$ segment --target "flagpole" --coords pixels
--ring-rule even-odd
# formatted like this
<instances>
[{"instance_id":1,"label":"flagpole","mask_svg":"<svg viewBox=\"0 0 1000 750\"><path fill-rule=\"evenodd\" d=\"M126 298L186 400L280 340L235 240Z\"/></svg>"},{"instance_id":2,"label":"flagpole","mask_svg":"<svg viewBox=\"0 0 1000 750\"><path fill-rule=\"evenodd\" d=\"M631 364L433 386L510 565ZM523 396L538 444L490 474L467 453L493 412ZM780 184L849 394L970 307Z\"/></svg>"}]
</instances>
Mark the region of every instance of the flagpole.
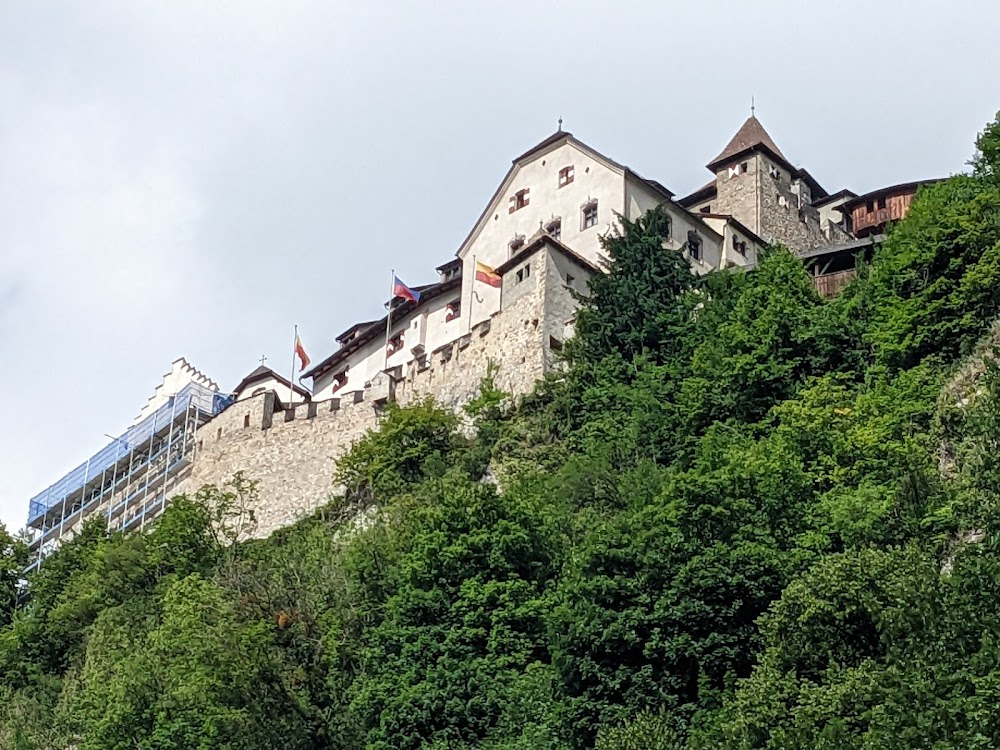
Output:
<instances>
[{"instance_id":1,"label":"flagpole","mask_svg":"<svg viewBox=\"0 0 1000 750\"><path fill-rule=\"evenodd\" d=\"M297 327L297 323L294 327L293 342L293 349L291 359L291 366L289 382L289 401L288 406L291 407L294 395L294 377L295 369L296 347L298 342Z\"/></svg>"},{"instance_id":2,"label":"flagpole","mask_svg":"<svg viewBox=\"0 0 1000 750\"><path fill-rule=\"evenodd\" d=\"M388 309L385 340L384 355L384 364L383 371L387 370L388 354L388 348L389 344L392 320L392 306L394 298L395 278L395 274L394 269L391 269L391 274L390 297L388 304Z\"/></svg>"},{"instance_id":3,"label":"flagpole","mask_svg":"<svg viewBox=\"0 0 1000 750\"><path fill-rule=\"evenodd\" d=\"M473 273L471 279L470 288L469 311L469 317L468 332L471 333L473 322L473 309L475 298L475 285L477 270L477 257L474 253L472 260L473 260Z\"/></svg>"}]
</instances>

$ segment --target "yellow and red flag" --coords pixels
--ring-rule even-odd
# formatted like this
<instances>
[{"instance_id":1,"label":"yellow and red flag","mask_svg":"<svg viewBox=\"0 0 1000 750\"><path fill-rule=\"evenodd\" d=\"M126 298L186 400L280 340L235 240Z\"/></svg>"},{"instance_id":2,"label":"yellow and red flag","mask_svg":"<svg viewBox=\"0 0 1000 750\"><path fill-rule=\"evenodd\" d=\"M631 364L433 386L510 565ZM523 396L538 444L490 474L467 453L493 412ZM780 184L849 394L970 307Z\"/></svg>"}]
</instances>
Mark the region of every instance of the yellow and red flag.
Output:
<instances>
[{"instance_id":1,"label":"yellow and red flag","mask_svg":"<svg viewBox=\"0 0 1000 750\"><path fill-rule=\"evenodd\" d=\"M475 264L475 281L480 281L490 286L498 288L501 287L502 281L501 276L492 268L478 261Z\"/></svg>"}]
</instances>

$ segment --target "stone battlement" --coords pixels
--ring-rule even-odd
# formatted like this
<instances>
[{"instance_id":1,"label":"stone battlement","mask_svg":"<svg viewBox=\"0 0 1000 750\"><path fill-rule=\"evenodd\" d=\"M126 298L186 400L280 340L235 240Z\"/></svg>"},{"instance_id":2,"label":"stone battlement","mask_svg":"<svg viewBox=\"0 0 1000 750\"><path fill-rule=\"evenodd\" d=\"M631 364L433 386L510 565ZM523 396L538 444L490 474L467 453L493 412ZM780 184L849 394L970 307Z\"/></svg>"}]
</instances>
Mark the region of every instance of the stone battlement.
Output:
<instances>
[{"instance_id":1,"label":"stone battlement","mask_svg":"<svg viewBox=\"0 0 1000 750\"><path fill-rule=\"evenodd\" d=\"M177 492L193 492L205 484L222 484L238 470L259 483L258 536L264 536L314 511L334 494L333 477L338 459L367 431L377 428L384 404L391 401L404 405L431 397L444 408L457 411L479 394L481 383L493 365L496 386L513 394L527 393L553 363L553 345L559 346L551 331L563 331L566 320L545 322L545 310L565 316L569 304L552 306L551 297L558 293L570 300L570 293L559 284L557 274L544 272L551 259L539 252L534 261L539 267L536 284L505 308L455 340L409 362L404 373L400 366L380 374L361 389L334 398L284 407L273 390L235 402L197 432L197 451L191 472Z\"/></svg>"}]
</instances>

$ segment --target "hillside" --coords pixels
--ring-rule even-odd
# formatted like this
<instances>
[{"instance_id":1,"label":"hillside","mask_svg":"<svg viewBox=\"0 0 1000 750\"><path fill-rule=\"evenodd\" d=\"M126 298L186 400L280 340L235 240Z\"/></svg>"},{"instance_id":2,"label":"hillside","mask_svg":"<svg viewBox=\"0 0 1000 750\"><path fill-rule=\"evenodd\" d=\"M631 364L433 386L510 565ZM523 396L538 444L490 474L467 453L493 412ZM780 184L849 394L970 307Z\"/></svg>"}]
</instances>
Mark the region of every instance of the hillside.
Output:
<instances>
[{"instance_id":1,"label":"hillside","mask_svg":"<svg viewBox=\"0 0 1000 750\"><path fill-rule=\"evenodd\" d=\"M833 300L820 299L799 259L774 247L753 271L693 277L682 255L662 252L665 218L655 210L606 240L610 272L593 280L562 370L517 404L488 380L468 412L475 434L431 402L386 411L380 431L369 433L340 464L330 484L347 488L316 515L261 541L236 543L252 524L256 490L251 476L175 499L154 530L144 535L107 534L97 523L59 550L30 581L30 604L14 607L21 547L3 531L0 561L0 749L158 750L235 749L698 750L702 748L987 748L1000 746L1000 383L994 363L1000 305L1000 119L980 135L971 172L925 187L859 278Z\"/></svg>"}]
</instances>

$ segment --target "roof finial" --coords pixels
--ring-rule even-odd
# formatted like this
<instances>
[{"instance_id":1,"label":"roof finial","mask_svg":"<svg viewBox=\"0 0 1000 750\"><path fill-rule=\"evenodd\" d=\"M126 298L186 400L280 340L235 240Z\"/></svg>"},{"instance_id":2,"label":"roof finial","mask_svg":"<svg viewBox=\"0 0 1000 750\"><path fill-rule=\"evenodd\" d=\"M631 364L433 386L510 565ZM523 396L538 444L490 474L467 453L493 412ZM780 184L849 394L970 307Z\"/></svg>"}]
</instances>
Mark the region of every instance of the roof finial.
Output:
<instances>
[{"instance_id":1,"label":"roof finial","mask_svg":"<svg viewBox=\"0 0 1000 750\"><path fill-rule=\"evenodd\" d=\"M266 355L262 355L260 359L261 365L263 366L267 359Z\"/></svg>"},{"instance_id":2,"label":"roof finial","mask_svg":"<svg viewBox=\"0 0 1000 750\"><path fill-rule=\"evenodd\" d=\"M753 95L751 98L751 116L755 118L755 101Z\"/></svg>"},{"instance_id":3,"label":"roof finial","mask_svg":"<svg viewBox=\"0 0 1000 750\"><path fill-rule=\"evenodd\" d=\"M562 132L563 117L562 119L561 115L558 119L558 131L556 132Z\"/></svg>"}]
</instances>

